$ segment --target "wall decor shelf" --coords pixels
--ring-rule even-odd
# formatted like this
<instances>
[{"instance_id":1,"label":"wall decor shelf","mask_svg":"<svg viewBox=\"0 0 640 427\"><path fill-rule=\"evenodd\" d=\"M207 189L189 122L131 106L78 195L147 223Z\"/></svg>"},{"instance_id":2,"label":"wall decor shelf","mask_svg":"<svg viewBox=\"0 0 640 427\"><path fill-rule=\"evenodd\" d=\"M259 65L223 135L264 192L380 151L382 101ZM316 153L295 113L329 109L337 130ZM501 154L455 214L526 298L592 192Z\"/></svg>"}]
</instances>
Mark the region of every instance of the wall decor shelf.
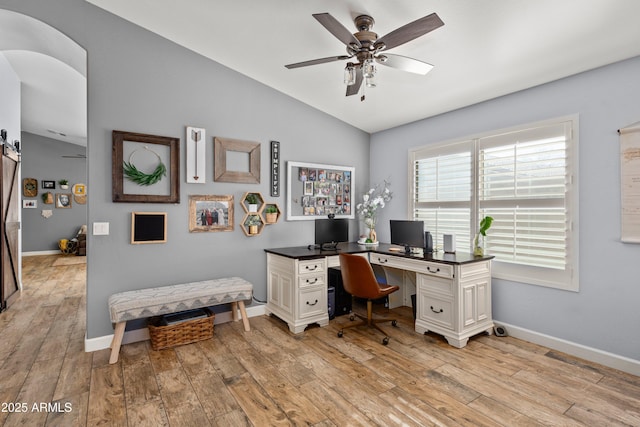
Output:
<instances>
[{"instance_id":1,"label":"wall decor shelf","mask_svg":"<svg viewBox=\"0 0 640 427\"><path fill-rule=\"evenodd\" d=\"M282 212L277 203L266 203L264 208L263 213L265 220L266 225L271 225L277 223L280 219Z\"/></svg>"},{"instance_id":2,"label":"wall decor shelf","mask_svg":"<svg viewBox=\"0 0 640 427\"><path fill-rule=\"evenodd\" d=\"M240 203L243 209L247 213L256 213L260 214L265 206L265 202L264 198L260 192L247 192L241 197ZM254 197L256 202L255 210L250 206L255 204L251 202Z\"/></svg>"},{"instance_id":3,"label":"wall decor shelf","mask_svg":"<svg viewBox=\"0 0 640 427\"><path fill-rule=\"evenodd\" d=\"M263 230L265 225L265 221L260 213L255 213L251 212L246 214L242 220L241 227L244 233L248 237L252 237L261 234Z\"/></svg>"}]
</instances>

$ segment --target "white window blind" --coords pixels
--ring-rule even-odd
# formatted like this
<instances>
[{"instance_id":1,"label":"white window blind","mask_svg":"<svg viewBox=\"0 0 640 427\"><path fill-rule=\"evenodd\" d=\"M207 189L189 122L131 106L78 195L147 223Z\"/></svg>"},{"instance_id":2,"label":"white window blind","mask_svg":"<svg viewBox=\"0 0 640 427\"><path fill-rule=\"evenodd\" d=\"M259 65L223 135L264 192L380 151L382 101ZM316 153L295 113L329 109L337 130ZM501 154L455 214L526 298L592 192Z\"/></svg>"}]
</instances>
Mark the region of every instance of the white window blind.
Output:
<instances>
[{"instance_id":1,"label":"white window blind","mask_svg":"<svg viewBox=\"0 0 640 427\"><path fill-rule=\"evenodd\" d=\"M470 246L471 238L469 225L471 212L470 205L472 194L473 181L471 172L472 161L471 140L461 143L438 148L425 151L426 156L417 158L414 162L414 196L413 220L424 220L426 230L432 233L434 240L434 245L442 247L442 234L455 234L458 246L465 247Z\"/></svg>"},{"instance_id":2,"label":"white window blind","mask_svg":"<svg viewBox=\"0 0 640 427\"><path fill-rule=\"evenodd\" d=\"M486 252L495 256L493 272L496 277L573 290L577 290L577 273L573 267L577 265L577 231L575 224L577 217L577 141L576 137L577 118L572 117L479 136L466 141L421 148L411 152L410 160L413 184L410 210L413 219L425 221L425 228L433 233L435 245L442 245L442 234L456 234L456 247L461 251L471 251L472 237L477 231L479 220L485 216L493 217L494 221L485 241Z\"/></svg>"}]
</instances>

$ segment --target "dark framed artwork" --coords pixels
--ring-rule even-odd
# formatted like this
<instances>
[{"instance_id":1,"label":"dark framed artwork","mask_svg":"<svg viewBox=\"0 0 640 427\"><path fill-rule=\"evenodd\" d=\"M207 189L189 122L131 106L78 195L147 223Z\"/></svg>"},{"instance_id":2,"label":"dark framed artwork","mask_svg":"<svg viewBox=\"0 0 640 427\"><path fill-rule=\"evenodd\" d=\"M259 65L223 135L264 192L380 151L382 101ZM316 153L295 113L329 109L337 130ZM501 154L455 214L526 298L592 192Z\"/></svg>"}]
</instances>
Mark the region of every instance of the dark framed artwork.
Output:
<instances>
[{"instance_id":1,"label":"dark framed artwork","mask_svg":"<svg viewBox=\"0 0 640 427\"><path fill-rule=\"evenodd\" d=\"M214 180L218 182L249 183L260 183L260 143L218 137L214 137Z\"/></svg>"},{"instance_id":2,"label":"dark framed artwork","mask_svg":"<svg viewBox=\"0 0 640 427\"><path fill-rule=\"evenodd\" d=\"M42 180L41 183L42 188L45 189L55 189L55 181L51 180Z\"/></svg>"},{"instance_id":3,"label":"dark framed artwork","mask_svg":"<svg viewBox=\"0 0 640 427\"><path fill-rule=\"evenodd\" d=\"M179 154L180 142L179 138L167 137L114 130L112 134L112 202L165 203L180 203L179 186Z\"/></svg>"},{"instance_id":4,"label":"dark framed artwork","mask_svg":"<svg viewBox=\"0 0 640 427\"><path fill-rule=\"evenodd\" d=\"M280 197L280 168L281 160L280 141L271 141L271 180L270 195L273 197Z\"/></svg>"},{"instance_id":5,"label":"dark framed artwork","mask_svg":"<svg viewBox=\"0 0 640 427\"><path fill-rule=\"evenodd\" d=\"M131 212L131 244L141 244L164 243L167 241L166 235L167 233L167 212Z\"/></svg>"},{"instance_id":6,"label":"dark framed artwork","mask_svg":"<svg viewBox=\"0 0 640 427\"><path fill-rule=\"evenodd\" d=\"M189 195L189 232L206 232L233 231L234 227L234 197L231 195Z\"/></svg>"}]
</instances>

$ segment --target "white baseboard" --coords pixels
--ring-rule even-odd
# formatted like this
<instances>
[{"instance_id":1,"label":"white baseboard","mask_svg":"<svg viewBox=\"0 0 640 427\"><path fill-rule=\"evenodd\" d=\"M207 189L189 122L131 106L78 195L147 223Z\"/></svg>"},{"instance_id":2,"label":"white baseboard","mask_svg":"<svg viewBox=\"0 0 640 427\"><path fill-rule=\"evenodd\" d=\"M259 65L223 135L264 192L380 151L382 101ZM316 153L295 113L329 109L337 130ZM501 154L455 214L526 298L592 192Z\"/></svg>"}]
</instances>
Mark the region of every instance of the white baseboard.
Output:
<instances>
[{"instance_id":1,"label":"white baseboard","mask_svg":"<svg viewBox=\"0 0 640 427\"><path fill-rule=\"evenodd\" d=\"M85 352L92 352L110 348L111 342L113 338L113 334L105 336L88 339L85 336ZM142 341L151 339L147 328L141 328L134 330L125 332L122 343L125 344ZM258 305L254 306L250 306L246 308L248 318L260 316L266 314L265 305ZM232 311L226 311L228 312L216 313L215 317L214 324L219 324L232 321Z\"/></svg>"},{"instance_id":2,"label":"white baseboard","mask_svg":"<svg viewBox=\"0 0 640 427\"><path fill-rule=\"evenodd\" d=\"M24 257L29 256L48 255L63 254L58 250L47 250L45 251L38 251L22 252L22 256Z\"/></svg>"},{"instance_id":3,"label":"white baseboard","mask_svg":"<svg viewBox=\"0 0 640 427\"><path fill-rule=\"evenodd\" d=\"M579 344L536 332L526 329L505 323L496 321L496 326L504 326L507 332L510 336L550 348L556 350L593 362L629 373L640 377L640 360L636 360Z\"/></svg>"}]
</instances>

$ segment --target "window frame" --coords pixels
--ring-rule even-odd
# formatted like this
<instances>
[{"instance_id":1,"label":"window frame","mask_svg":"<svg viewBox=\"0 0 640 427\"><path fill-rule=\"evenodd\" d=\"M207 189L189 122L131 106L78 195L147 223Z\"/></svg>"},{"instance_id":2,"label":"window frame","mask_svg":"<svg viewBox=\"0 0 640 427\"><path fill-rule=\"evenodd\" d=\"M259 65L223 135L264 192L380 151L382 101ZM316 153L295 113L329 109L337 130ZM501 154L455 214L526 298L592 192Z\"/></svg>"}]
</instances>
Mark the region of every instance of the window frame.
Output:
<instances>
[{"instance_id":1,"label":"window frame","mask_svg":"<svg viewBox=\"0 0 640 427\"><path fill-rule=\"evenodd\" d=\"M579 206L578 202L579 142L578 134L579 124L579 115L574 114L487 132L413 148L408 151L408 218L415 219L415 214L418 207L416 203L416 160L433 157L439 153L451 153L465 151L471 151L471 193L469 202L470 216L469 232L472 237L477 231L481 206L478 187L479 177L479 156L481 140L501 135L566 123L568 127L566 149L566 173L567 179L563 205L567 209L566 218L567 226L565 244L565 269L555 269L508 262L502 262L494 258L492 265L492 277L500 279L571 291L579 292ZM463 204L468 202L441 202L443 206L453 206ZM461 248L458 244L458 249L471 252L471 248ZM434 243L438 237L434 235Z\"/></svg>"}]
</instances>

